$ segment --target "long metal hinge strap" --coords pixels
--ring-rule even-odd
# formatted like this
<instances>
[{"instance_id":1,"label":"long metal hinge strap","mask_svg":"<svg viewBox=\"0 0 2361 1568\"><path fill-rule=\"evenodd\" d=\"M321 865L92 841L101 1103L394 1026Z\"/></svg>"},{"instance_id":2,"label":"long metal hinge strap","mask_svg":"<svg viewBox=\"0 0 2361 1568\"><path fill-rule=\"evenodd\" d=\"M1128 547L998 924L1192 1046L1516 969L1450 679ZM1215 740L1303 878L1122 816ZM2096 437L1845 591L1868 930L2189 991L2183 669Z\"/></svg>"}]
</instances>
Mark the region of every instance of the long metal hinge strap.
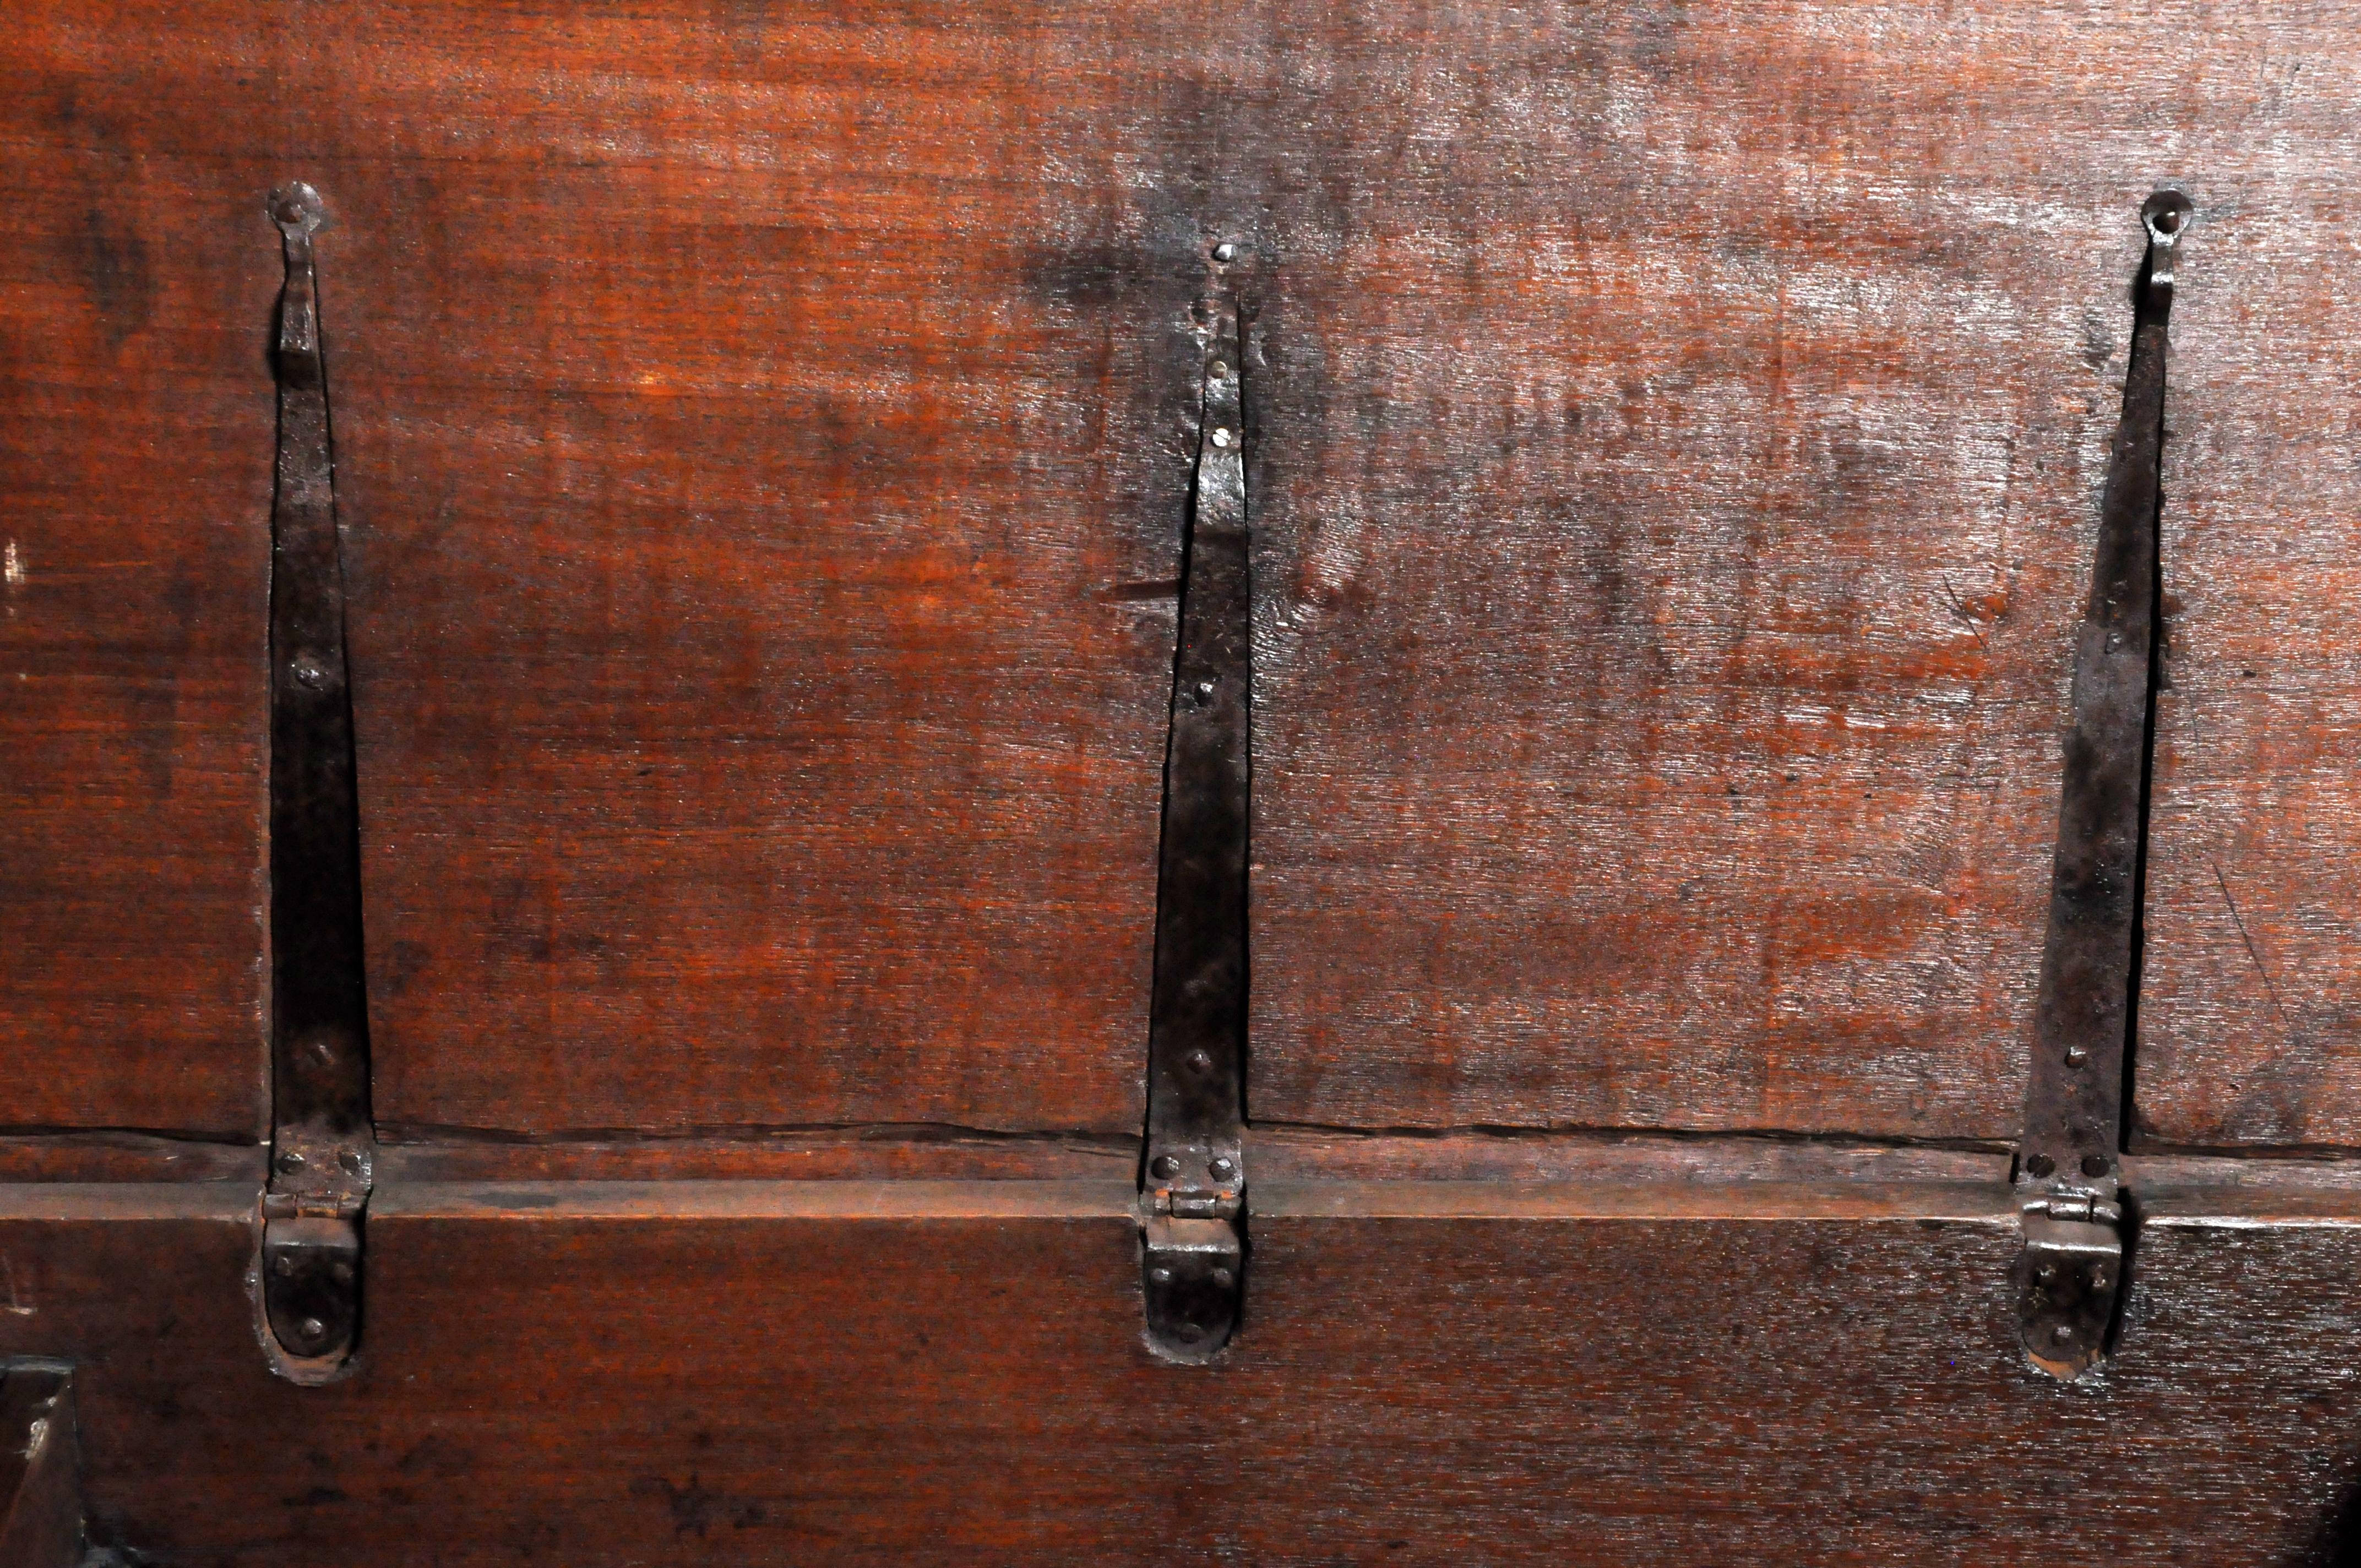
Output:
<instances>
[{"instance_id":1,"label":"long metal hinge strap","mask_svg":"<svg viewBox=\"0 0 2361 1568\"><path fill-rule=\"evenodd\" d=\"M319 323L313 238L324 217L318 193L300 182L273 192L269 209L282 236L285 276L277 319L278 443L270 597L270 1025L273 1124L272 1161L265 1201L261 1299L281 1371L307 1382L333 1375L354 1350L359 1325L362 1212L370 1190L374 1155L365 1000L357 779L326 376Z\"/></svg>"},{"instance_id":2,"label":"long metal hinge strap","mask_svg":"<svg viewBox=\"0 0 2361 1568\"><path fill-rule=\"evenodd\" d=\"M1245 1263L1244 1073L1247 986L1247 868L1251 699L1249 537L1243 455L1243 353L1238 306L1230 276L1238 252L1227 243L1215 248L1213 287L1203 315L1201 422L1185 551L1166 767L1148 1055L1148 1120L1142 1178L1143 1286L1148 1341L1163 1356L1188 1363L1209 1360L1235 1333L1242 1309Z\"/></svg>"},{"instance_id":3,"label":"long metal hinge strap","mask_svg":"<svg viewBox=\"0 0 2361 1568\"><path fill-rule=\"evenodd\" d=\"M2092 584L2074 666L2048 924L2037 997L2034 1052L2016 1179L2026 1238L2018 1266L2021 1337L2032 1365L2063 1379L2078 1376L2103 1355L2124 1279L2120 1157L2143 850L2159 585L2158 524L2169 326L2179 246L2191 206L2179 192L2157 192L2142 208L2149 242L2136 294L2135 327L2121 413L2104 485Z\"/></svg>"}]
</instances>

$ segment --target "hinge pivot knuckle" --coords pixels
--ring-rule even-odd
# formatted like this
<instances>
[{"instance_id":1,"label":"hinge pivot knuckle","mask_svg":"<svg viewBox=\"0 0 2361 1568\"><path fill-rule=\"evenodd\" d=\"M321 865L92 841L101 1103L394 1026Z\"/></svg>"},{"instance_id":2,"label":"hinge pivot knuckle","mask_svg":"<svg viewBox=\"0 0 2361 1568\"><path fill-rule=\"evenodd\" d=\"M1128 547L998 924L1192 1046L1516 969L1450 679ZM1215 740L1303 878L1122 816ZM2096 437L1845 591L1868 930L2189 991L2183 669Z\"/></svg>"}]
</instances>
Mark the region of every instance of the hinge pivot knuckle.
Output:
<instances>
[{"instance_id":1,"label":"hinge pivot knuckle","mask_svg":"<svg viewBox=\"0 0 2361 1568\"><path fill-rule=\"evenodd\" d=\"M1148 1335L1153 1347L1167 1359L1188 1364L1208 1363L1232 1339L1239 1321L1243 1305L1244 1238L1235 1218L1186 1218L1150 1212L1142 1220L1142 1277Z\"/></svg>"},{"instance_id":2,"label":"hinge pivot knuckle","mask_svg":"<svg viewBox=\"0 0 2361 1568\"><path fill-rule=\"evenodd\" d=\"M350 1354L357 1335L361 1253L360 1204L355 1201L350 1213L272 1212L267 1201L262 1253L262 1294L268 1325L288 1356L310 1363L338 1363Z\"/></svg>"},{"instance_id":3,"label":"hinge pivot knuckle","mask_svg":"<svg viewBox=\"0 0 2361 1568\"><path fill-rule=\"evenodd\" d=\"M2025 1243L2015 1270L2021 1340L2027 1358L2037 1369L2064 1381L2079 1377L2104 1356L2120 1300L2125 1249L2119 1220L2113 1218L2058 1218L2039 1201L2026 1205L2023 1214Z\"/></svg>"}]
</instances>

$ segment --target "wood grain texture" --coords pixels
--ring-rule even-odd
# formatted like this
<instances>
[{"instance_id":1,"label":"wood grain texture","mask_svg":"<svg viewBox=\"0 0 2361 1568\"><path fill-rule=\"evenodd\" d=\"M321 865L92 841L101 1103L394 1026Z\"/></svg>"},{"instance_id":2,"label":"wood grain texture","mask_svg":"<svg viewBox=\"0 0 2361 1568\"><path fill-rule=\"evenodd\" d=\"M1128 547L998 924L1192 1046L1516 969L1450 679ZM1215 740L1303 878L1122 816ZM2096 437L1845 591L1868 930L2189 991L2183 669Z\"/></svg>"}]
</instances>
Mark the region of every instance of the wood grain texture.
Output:
<instances>
[{"instance_id":1,"label":"wood grain texture","mask_svg":"<svg viewBox=\"0 0 2361 1568\"><path fill-rule=\"evenodd\" d=\"M1253 1113L1330 1124L1773 1127L1949 1138L2007 1137L2018 1120L2046 899L2068 671L2127 337L2139 201L2161 177L2212 173L2178 131L2218 106L2206 94L2268 51L2215 7L1819 6L1767 1L1720 6L1398 6L1346 23L1290 7L1265 123L1293 135L1276 169L1257 469L1264 523Z\"/></svg>"},{"instance_id":2,"label":"wood grain texture","mask_svg":"<svg viewBox=\"0 0 2361 1568\"><path fill-rule=\"evenodd\" d=\"M257 938L214 906L252 895L255 722L221 688L258 650L260 515L269 466L269 385L256 344L270 253L248 210L274 178L310 177L331 209L318 251L351 602L379 1113L391 1122L530 1132L908 1121L1126 1132L1137 1124L1162 727L1183 491L1190 312L1204 242L1180 167L1199 120L1135 101L1159 20L1070 6L508 5L446 0L366 8L201 2L21 7L0 54L27 89L8 266L23 353L83 390L41 391L10 436L48 465L5 594L18 681L50 680L10 721L42 755L9 784L58 819L10 842L12 910L55 905L9 953L33 993L25 1033L75 1014L70 1048L158 1008L165 976L182 986L170 1070L112 1046L121 1104L33 1103L20 1120L215 1125L226 1112L149 1106L215 1054L221 980L247 985ZM99 367L137 318L196 340L128 400ZM131 204L96 211L81 196L117 165L141 171ZM101 460L73 464L67 415L87 420ZM1127 161L1153 142L1154 188L1134 202ZM117 280L110 245L148 270Z\"/></svg>"},{"instance_id":3,"label":"wood grain texture","mask_svg":"<svg viewBox=\"0 0 2361 1568\"><path fill-rule=\"evenodd\" d=\"M216 14L201 48L159 47L71 6L12 5L0 51L0 1128L156 1128L251 1138L263 1124L264 1053L259 1008L262 727L273 391L265 356L279 258L259 202L286 132L271 86L238 78L264 27L253 13Z\"/></svg>"},{"instance_id":4,"label":"wood grain texture","mask_svg":"<svg viewBox=\"0 0 2361 1568\"><path fill-rule=\"evenodd\" d=\"M0 1136L0 1183L244 1181L258 1189L267 1175L265 1148L256 1143L220 1143L109 1132Z\"/></svg>"},{"instance_id":5,"label":"wood grain texture","mask_svg":"<svg viewBox=\"0 0 2361 1568\"><path fill-rule=\"evenodd\" d=\"M1185 468L1187 301L1210 237L1239 236L1257 268L1252 488L1260 526L1253 1113L1304 1124L1793 1130L1987 1141L2014 1128L2048 857L2067 652L2120 367L2138 196L2170 177L2201 200L2172 397L2174 683L2162 715L2139 1136L2158 1145L2346 1142L2337 701L2344 501L2339 204L2355 168L2346 8L1729 7L1162 7L413 3L376 6L27 5L0 49L13 148L3 268L17 566L5 584L9 1029L44 1065L13 1080L0 1126L137 1126L238 1135L256 1125L257 675L269 390L255 346L272 266L247 204L275 178L312 176L333 208L321 258L352 582L379 1111L397 1124L544 1135L877 1123L1124 1134L1136 1125L1170 599Z\"/></svg>"},{"instance_id":6,"label":"wood grain texture","mask_svg":"<svg viewBox=\"0 0 2361 1568\"><path fill-rule=\"evenodd\" d=\"M984 1135L928 1128L883 1128L802 1131L733 1136L581 1140L435 1139L379 1144L375 1168L380 1179L390 1182L454 1181L880 1180L1027 1180L1099 1178L1137 1184L1141 1156L1138 1135Z\"/></svg>"},{"instance_id":7,"label":"wood grain texture","mask_svg":"<svg viewBox=\"0 0 2361 1568\"><path fill-rule=\"evenodd\" d=\"M2147 954L2135 1071L2135 1146L2361 1146L2361 1009L2353 999L2361 972L2361 791L2353 763L2361 724L2360 471L2353 460L2361 405L2361 345L2345 327L2354 313L2356 242L2342 216L2361 194L2361 133L2347 110L2361 84L2349 6L2224 12L2171 120L2202 203L2174 313L2163 534L2169 688L2158 694L2147 888Z\"/></svg>"},{"instance_id":8,"label":"wood grain texture","mask_svg":"<svg viewBox=\"0 0 2361 1568\"><path fill-rule=\"evenodd\" d=\"M1982 1563L2043 1560L2070 1519L2079 1553L2125 1564L2332 1562L2356 1475L2361 1381L2321 1311L2361 1284L2361 1232L2347 1224L2250 1229L2157 1223L2142 1248L2124 1354L2097 1392L2059 1390L2017 1369L2003 1278L2016 1242L2006 1220L1608 1221L1267 1218L1257 1225L1253 1317L1232 1358L1208 1373L1151 1365L1138 1343L1130 1223L1119 1218L806 1220L591 1217L558 1207L478 1213L393 1201L371 1227L371 1359L355 1381L296 1390L262 1373L240 1284L251 1238L233 1212L134 1215L116 1188L116 1219L0 1220L0 1239L33 1314L0 1316L0 1348L76 1354L90 1497L103 1530L189 1568L308 1562L489 1563L1172 1562ZM2077 1442L2108 1456L2104 1486L2056 1457ZM167 1270L179 1295L119 1290L122 1277ZM274 1430L302 1441L258 1449L252 1434Z\"/></svg>"},{"instance_id":9,"label":"wood grain texture","mask_svg":"<svg viewBox=\"0 0 2361 1568\"><path fill-rule=\"evenodd\" d=\"M1118 203L1137 39L1151 20L1077 8L503 5L423 1L314 14L338 81L316 124L335 228L321 243L337 346L339 456L348 520L380 1117L434 1125L543 1131L883 1121L1126 1132L1138 1125L1162 734L1183 493L1190 315L1201 240L1177 194L1149 212Z\"/></svg>"}]
</instances>

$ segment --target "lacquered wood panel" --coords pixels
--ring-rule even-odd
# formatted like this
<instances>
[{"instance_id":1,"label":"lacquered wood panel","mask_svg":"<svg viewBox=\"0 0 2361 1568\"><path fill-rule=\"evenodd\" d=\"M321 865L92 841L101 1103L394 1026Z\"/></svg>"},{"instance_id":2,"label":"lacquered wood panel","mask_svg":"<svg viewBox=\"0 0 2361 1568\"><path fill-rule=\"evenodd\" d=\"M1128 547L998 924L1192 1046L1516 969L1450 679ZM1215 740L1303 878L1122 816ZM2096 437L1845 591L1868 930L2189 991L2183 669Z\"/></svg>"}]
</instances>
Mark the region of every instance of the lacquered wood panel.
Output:
<instances>
[{"instance_id":1,"label":"lacquered wood panel","mask_svg":"<svg viewBox=\"0 0 2361 1568\"><path fill-rule=\"evenodd\" d=\"M2140 202L2159 181L2183 181L2224 228L2281 233L2356 166L2341 114L2354 16L2345 7L1817 5L1766 1L1699 9L1586 5L1282 8L1288 48L1267 79L1275 185L1259 468L1265 521L1253 1108L1259 1118L1346 1125L1790 1128L1894 1136L2007 1137L2018 1122L2047 894L2068 674L2128 338ZM2341 330L2326 231L2309 248L2279 247L2274 296L2324 339ZM2258 466L2222 477L2247 510L2297 518ZM2181 358L2223 349L2199 281ZM2237 350L2260 376L2279 347L2255 339ZM2190 247L2203 278L2210 218Z\"/></svg>"},{"instance_id":2,"label":"lacquered wood panel","mask_svg":"<svg viewBox=\"0 0 2361 1568\"><path fill-rule=\"evenodd\" d=\"M1157 816L1184 488L1190 313L1202 269L1196 203L1120 194L1139 137L1116 131L1158 70L1153 17L1060 7L599 6L420 3L318 17L341 86L319 119L335 237L322 242L340 327L338 435L350 532L379 1119L396 1128L598 1129L868 1122L1128 1131L1139 1123Z\"/></svg>"},{"instance_id":3,"label":"lacquered wood panel","mask_svg":"<svg viewBox=\"0 0 2361 1568\"><path fill-rule=\"evenodd\" d=\"M2192 78L2190 107L2176 116L2202 203L2174 315L2163 540L2169 686L2158 693L2147 912L2147 955L2136 1061L2135 1139L2168 1146L2361 1145L2361 1011L2352 1000L2361 968L2361 791L2353 764L2361 730L2360 515L2361 347L2340 324L2350 313L2350 245L2338 216L2361 197L2361 132L2346 110L2361 82L2352 42L2360 16L2344 5L2220 14L2208 52L2224 62Z\"/></svg>"},{"instance_id":4,"label":"lacquered wood panel","mask_svg":"<svg viewBox=\"0 0 2361 1568\"><path fill-rule=\"evenodd\" d=\"M0 1127L141 1127L251 1137L266 1120L260 1001L263 729L274 392L264 356L280 265L261 201L290 134L277 82L251 68L272 29L251 9L211 7L145 38L108 8L23 5L0 29Z\"/></svg>"},{"instance_id":5,"label":"lacquered wood panel","mask_svg":"<svg viewBox=\"0 0 2361 1568\"><path fill-rule=\"evenodd\" d=\"M1562 1187L1487 1197L1481 1184L1343 1184L1274 1190L1257 1220L1250 1319L1235 1352L1210 1372L1154 1365L1139 1343L1133 1233L1122 1184L787 1183L827 1201L696 1195L702 1185L388 1189L372 1223L368 1365L350 1383L298 1390L264 1373L240 1283L250 1241L228 1203L137 1220L117 1188L112 1219L66 1188L0 1225L27 1315L0 1315L0 1348L74 1354L91 1489L105 1528L178 1563L567 1563L1247 1561L1991 1563L2072 1553L2125 1563L2289 1563L2323 1560L2355 1481L2361 1388L2338 1326L2361 1269L2349 1194L2301 1223L2159 1209L2143 1238L2122 1354L2096 1389L2063 1390L2020 1369L2004 1278L2016 1243L2005 1188L1927 1186L1685 1200L1617 1219ZM171 1278L172 1292L122 1288L129 1277Z\"/></svg>"}]
</instances>

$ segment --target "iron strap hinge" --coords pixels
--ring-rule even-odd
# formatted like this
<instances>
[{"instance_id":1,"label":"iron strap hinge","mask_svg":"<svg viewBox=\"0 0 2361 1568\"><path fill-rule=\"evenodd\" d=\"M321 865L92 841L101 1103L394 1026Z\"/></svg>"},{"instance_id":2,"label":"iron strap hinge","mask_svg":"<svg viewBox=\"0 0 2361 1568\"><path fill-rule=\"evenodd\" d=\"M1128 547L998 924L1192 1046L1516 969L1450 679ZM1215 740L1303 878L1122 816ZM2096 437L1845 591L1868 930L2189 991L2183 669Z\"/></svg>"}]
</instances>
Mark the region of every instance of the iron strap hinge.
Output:
<instances>
[{"instance_id":1,"label":"iron strap hinge","mask_svg":"<svg viewBox=\"0 0 2361 1568\"><path fill-rule=\"evenodd\" d=\"M1212 248L1210 293L1201 313L1200 424L1185 543L1165 775L1140 1207L1143 1303L1148 1344L1171 1361L1203 1363L1228 1343L1241 1320L1245 1271L1244 1066L1247 973L1246 938L1251 688L1250 570L1244 458L1243 342L1235 280L1239 248L1226 241Z\"/></svg>"},{"instance_id":2,"label":"iron strap hinge","mask_svg":"<svg viewBox=\"0 0 2361 1568\"><path fill-rule=\"evenodd\" d=\"M2104 1355L2122 1292L2126 1250L2120 1161L2145 844L2147 773L2160 592L2158 527L2169 323L2179 246L2192 207L2181 192L2158 190L2141 209L2148 242L2136 290L2135 326L2121 411L2103 489L2092 581L2074 664L2048 922L2036 1000L2034 1050L2015 1178L2026 1240L2015 1271L2022 1348L2034 1367L2062 1379L2081 1376Z\"/></svg>"},{"instance_id":3,"label":"iron strap hinge","mask_svg":"<svg viewBox=\"0 0 2361 1568\"><path fill-rule=\"evenodd\" d=\"M280 232L285 272L277 314L274 362L279 390L270 598L270 1031L273 1121L270 1171L262 1204L258 1299L264 1342L275 1370L301 1383L326 1382L346 1367L359 1336L363 1218L372 1183L374 1154L364 983L356 761L324 353L321 338L313 238L324 216L317 192L298 182L272 192L269 213Z\"/></svg>"}]
</instances>

